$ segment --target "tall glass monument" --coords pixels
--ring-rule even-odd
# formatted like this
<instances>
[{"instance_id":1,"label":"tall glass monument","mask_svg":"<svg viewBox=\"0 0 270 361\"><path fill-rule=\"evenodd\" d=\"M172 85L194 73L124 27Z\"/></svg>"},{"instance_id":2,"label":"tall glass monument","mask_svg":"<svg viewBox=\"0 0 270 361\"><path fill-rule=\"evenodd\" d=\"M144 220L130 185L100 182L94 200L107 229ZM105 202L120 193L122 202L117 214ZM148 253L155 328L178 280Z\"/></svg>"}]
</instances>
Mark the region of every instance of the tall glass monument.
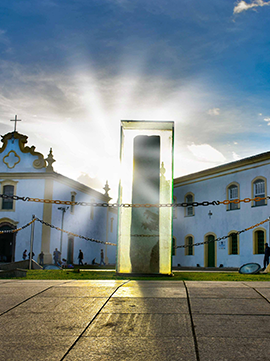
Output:
<instances>
[{"instance_id":1,"label":"tall glass monument","mask_svg":"<svg viewBox=\"0 0 270 361\"><path fill-rule=\"evenodd\" d=\"M173 200L173 157L174 121L133 121L123 120L121 124L121 148L120 152L121 168L121 175L119 187L119 203L124 204L119 210L118 219L117 273L146 274L158 274L171 275L172 241L172 207L159 207L159 204L171 204ZM134 207L128 207L129 203Z\"/></svg>"}]
</instances>

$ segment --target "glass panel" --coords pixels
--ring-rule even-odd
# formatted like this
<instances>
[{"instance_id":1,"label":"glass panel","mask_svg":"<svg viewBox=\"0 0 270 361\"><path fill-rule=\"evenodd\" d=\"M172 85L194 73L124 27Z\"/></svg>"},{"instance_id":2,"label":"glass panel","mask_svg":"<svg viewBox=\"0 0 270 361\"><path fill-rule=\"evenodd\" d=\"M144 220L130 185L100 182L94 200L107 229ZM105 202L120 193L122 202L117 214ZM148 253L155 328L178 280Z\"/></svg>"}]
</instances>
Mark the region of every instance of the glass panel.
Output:
<instances>
[{"instance_id":1,"label":"glass panel","mask_svg":"<svg viewBox=\"0 0 270 361\"><path fill-rule=\"evenodd\" d=\"M231 254L238 254L238 241L237 237L238 238L236 233L232 233L234 234L231 234Z\"/></svg>"},{"instance_id":2,"label":"glass panel","mask_svg":"<svg viewBox=\"0 0 270 361\"><path fill-rule=\"evenodd\" d=\"M257 231L256 233L257 237L258 247L258 254L264 254L264 232L262 231Z\"/></svg>"},{"instance_id":3,"label":"glass panel","mask_svg":"<svg viewBox=\"0 0 270 361\"><path fill-rule=\"evenodd\" d=\"M193 245L192 247L193 243L193 238L192 237L188 237L188 246L189 244L188 251L188 255L193 255Z\"/></svg>"},{"instance_id":4,"label":"glass panel","mask_svg":"<svg viewBox=\"0 0 270 361\"><path fill-rule=\"evenodd\" d=\"M193 213L193 208L192 206L188 206L187 209L186 214L187 216L191 216L195 213ZM187 195L186 198L186 203L192 203L193 201L193 196L191 195Z\"/></svg>"},{"instance_id":5,"label":"glass panel","mask_svg":"<svg viewBox=\"0 0 270 361\"><path fill-rule=\"evenodd\" d=\"M4 199L3 197L2 202L2 209L13 209L13 200L11 199ZM7 185L3 187L3 194L10 196L13 196L14 192L14 186L10 185Z\"/></svg>"},{"instance_id":6,"label":"glass panel","mask_svg":"<svg viewBox=\"0 0 270 361\"><path fill-rule=\"evenodd\" d=\"M254 183L254 197L265 197L265 182L263 180L259 180ZM260 206L266 204L266 201L264 200L259 200L261 201L254 202L255 207L256 206Z\"/></svg>"},{"instance_id":7,"label":"glass panel","mask_svg":"<svg viewBox=\"0 0 270 361\"><path fill-rule=\"evenodd\" d=\"M173 203L173 136L174 122L135 121L121 121L121 176L119 188L119 203L148 204ZM120 207L118 211L118 235L117 258L117 273L152 273L171 274L172 238L172 207Z\"/></svg>"},{"instance_id":8,"label":"glass panel","mask_svg":"<svg viewBox=\"0 0 270 361\"><path fill-rule=\"evenodd\" d=\"M238 187L234 185L229 188L229 200L239 199L238 198ZM229 209L231 210L238 209L238 204L234 203L230 203L229 205Z\"/></svg>"}]
</instances>

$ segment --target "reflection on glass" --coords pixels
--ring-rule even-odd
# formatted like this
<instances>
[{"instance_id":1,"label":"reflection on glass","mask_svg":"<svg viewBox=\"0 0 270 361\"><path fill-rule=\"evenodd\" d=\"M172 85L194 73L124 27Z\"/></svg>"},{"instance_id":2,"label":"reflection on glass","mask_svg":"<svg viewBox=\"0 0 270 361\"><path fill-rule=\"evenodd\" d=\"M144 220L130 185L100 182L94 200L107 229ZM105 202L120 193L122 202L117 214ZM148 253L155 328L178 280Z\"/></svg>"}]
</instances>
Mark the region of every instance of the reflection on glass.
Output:
<instances>
[{"instance_id":1,"label":"reflection on glass","mask_svg":"<svg viewBox=\"0 0 270 361\"><path fill-rule=\"evenodd\" d=\"M119 203L146 204L172 203L173 179L173 122L135 121L121 121L121 177L119 187ZM172 207L121 207L118 211L117 273L162 274L171 274L172 244Z\"/></svg>"}]
</instances>

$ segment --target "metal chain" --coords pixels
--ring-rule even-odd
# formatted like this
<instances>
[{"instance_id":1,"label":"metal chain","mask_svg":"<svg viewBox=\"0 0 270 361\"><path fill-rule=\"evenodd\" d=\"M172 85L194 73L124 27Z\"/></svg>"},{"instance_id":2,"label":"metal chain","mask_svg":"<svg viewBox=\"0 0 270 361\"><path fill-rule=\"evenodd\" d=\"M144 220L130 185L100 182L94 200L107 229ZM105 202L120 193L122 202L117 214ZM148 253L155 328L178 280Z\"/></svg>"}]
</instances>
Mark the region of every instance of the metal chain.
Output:
<instances>
[{"instance_id":1,"label":"metal chain","mask_svg":"<svg viewBox=\"0 0 270 361\"><path fill-rule=\"evenodd\" d=\"M116 244L114 243L102 241L91 238L86 237L69 231L64 230L40 219L38 218L35 219L35 220L45 225L57 230L69 234L67 235L71 235L75 237L76 237L89 241L97 243L101 243L102 244L116 246Z\"/></svg>"},{"instance_id":2,"label":"metal chain","mask_svg":"<svg viewBox=\"0 0 270 361\"><path fill-rule=\"evenodd\" d=\"M195 243L191 245L182 245L174 247L175 249L178 248L185 248L202 245L207 244L214 242L215 242L229 238L231 235L230 233L229 235L220 237L212 240L209 240L202 242ZM250 227L247 228L240 231L234 232L233 233L238 235L244 232L248 231L261 225L265 223L270 221L270 220L268 217L267 219Z\"/></svg>"},{"instance_id":3,"label":"metal chain","mask_svg":"<svg viewBox=\"0 0 270 361\"><path fill-rule=\"evenodd\" d=\"M0 231L0 234L13 233L15 233L21 231L21 230L26 228L36 221L36 219L35 217L32 221L23 226L22 227L10 230L4 230Z\"/></svg>"},{"instance_id":4,"label":"metal chain","mask_svg":"<svg viewBox=\"0 0 270 361\"><path fill-rule=\"evenodd\" d=\"M36 202L50 204L77 205L81 206L117 208L121 207L126 208L142 208L140 207L147 208L154 208L172 207L170 208L185 207L183 208L189 207L208 206L213 205L213 206L222 204L227 205L232 204L247 203L252 201L256 202L264 200L270 199L270 196L262 197L249 198L218 201L220 200L213 201L193 202L187 203L189 202L176 203L154 204L150 204L146 203L146 204L114 203L110 203L102 202L104 203L88 202L80 202L66 201L46 199L35 198L25 197L21 197L16 195L12 195L0 194L0 198L7 199L11 199L16 201L21 200L25 202Z\"/></svg>"}]
</instances>

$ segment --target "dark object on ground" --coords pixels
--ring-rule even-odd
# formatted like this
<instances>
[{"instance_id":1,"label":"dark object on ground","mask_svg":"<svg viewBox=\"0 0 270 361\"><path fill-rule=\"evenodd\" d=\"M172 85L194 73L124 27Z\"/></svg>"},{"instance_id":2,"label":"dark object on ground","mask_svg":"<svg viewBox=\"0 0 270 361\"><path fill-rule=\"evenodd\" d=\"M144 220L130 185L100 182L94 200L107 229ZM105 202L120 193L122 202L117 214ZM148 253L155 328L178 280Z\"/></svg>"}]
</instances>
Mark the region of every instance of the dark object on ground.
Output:
<instances>
[{"instance_id":1,"label":"dark object on ground","mask_svg":"<svg viewBox=\"0 0 270 361\"><path fill-rule=\"evenodd\" d=\"M0 278L4 278L21 277L26 277L27 271L28 270L22 269L17 268L15 269L0 271Z\"/></svg>"},{"instance_id":2,"label":"dark object on ground","mask_svg":"<svg viewBox=\"0 0 270 361\"><path fill-rule=\"evenodd\" d=\"M239 273L242 274L255 274L259 272L261 268L261 266L257 263L249 263L242 265L239 269Z\"/></svg>"},{"instance_id":3,"label":"dark object on ground","mask_svg":"<svg viewBox=\"0 0 270 361\"><path fill-rule=\"evenodd\" d=\"M62 268L52 264L48 264L50 265L44 265L43 269L46 270L61 270Z\"/></svg>"},{"instance_id":4,"label":"dark object on ground","mask_svg":"<svg viewBox=\"0 0 270 361\"><path fill-rule=\"evenodd\" d=\"M223 266L223 264L220 264L219 268L222 268Z\"/></svg>"}]
</instances>

